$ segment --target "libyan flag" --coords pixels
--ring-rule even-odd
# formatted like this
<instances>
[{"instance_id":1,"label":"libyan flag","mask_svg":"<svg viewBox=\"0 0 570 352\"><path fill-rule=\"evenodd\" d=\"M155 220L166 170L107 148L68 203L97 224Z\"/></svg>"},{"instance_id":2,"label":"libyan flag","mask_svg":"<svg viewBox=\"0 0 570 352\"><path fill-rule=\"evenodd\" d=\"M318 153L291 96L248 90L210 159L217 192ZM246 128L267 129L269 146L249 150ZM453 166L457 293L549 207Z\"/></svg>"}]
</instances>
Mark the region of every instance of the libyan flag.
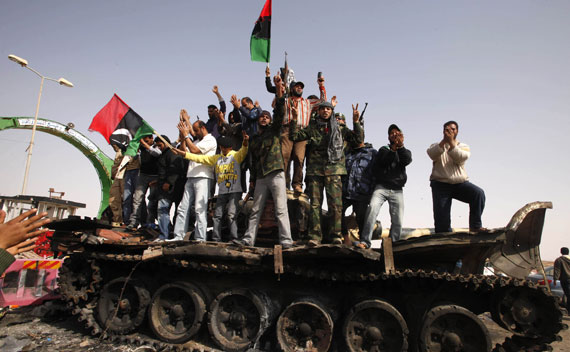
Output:
<instances>
[{"instance_id":1,"label":"libyan flag","mask_svg":"<svg viewBox=\"0 0 570 352\"><path fill-rule=\"evenodd\" d=\"M123 150L125 155L135 156L139 148L141 138L145 136L153 134L154 129L134 111L120 98L115 93L112 98L97 114L93 119L88 129L91 131L96 131L102 134L109 144L116 145Z\"/></svg>"},{"instance_id":2,"label":"libyan flag","mask_svg":"<svg viewBox=\"0 0 570 352\"><path fill-rule=\"evenodd\" d=\"M266 0L265 4L258 19L255 24L251 37L250 44L250 48L251 60L254 61L269 62L270 58L270 35L271 15L272 11L271 6L271 0Z\"/></svg>"}]
</instances>

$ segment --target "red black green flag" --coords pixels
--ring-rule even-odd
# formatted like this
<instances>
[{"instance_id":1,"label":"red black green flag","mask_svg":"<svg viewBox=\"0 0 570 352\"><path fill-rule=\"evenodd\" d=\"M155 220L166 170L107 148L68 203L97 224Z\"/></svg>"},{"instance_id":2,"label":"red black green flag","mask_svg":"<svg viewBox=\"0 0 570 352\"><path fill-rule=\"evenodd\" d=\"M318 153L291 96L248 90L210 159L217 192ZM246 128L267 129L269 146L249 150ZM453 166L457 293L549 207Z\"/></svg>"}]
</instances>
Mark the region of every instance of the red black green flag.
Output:
<instances>
[{"instance_id":1,"label":"red black green flag","mask_svg":"<svg viewBox=\"0 0 570 352\"><path fill-rule=\"evenodd\" d=\"M138 150L141 138L147 135L152 135L154 131L152 127L135 112L120 98L115 93L111 100L97 113L88 129L91 131L96 131L102 134L109 144L116 145L123 150L125 155L135 156Z\"/></svg>"},{"instance_id":2,"label":"red black green flag","mask_svg":"<svg viewBox=\"0 0 570 352\"><path fill-rule=\"evenodd\" d=\"M266 0L265 4L258 19L255 24L251 37L250 44L250 48L251 60L253 61L270 62L270 35L271 15L272 11L271 6L271 0Z\"/></svg>"}]
</instances>

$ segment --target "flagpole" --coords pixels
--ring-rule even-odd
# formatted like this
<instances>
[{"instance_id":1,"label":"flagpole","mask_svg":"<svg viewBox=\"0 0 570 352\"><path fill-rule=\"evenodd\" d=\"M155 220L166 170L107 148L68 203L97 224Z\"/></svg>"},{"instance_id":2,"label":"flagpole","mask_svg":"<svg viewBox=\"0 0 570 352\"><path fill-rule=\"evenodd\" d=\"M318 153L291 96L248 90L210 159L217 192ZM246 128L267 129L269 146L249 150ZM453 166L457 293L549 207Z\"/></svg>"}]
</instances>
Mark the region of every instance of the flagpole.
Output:
<instances>
[{"instance_id":1,"label":"flagpole","mask_svg":"<svg viewBox=\"0 0 570 352\"><path fill-rule=\"evenodd\" d=\"M153 132L169 149L174 149L174 147L167 141L155 130L153 130Z\"/></svg>"}]
</instances>

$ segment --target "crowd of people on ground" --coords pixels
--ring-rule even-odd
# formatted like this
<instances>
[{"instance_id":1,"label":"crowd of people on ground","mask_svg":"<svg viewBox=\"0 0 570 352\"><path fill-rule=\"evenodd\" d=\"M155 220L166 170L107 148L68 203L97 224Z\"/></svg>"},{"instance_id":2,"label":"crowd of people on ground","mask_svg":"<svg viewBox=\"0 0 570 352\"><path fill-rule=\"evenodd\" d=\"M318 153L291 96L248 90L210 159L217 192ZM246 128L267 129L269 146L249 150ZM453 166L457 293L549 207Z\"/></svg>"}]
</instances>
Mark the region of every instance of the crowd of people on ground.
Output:
<instances>
[{"instance_id":1,"label":"crowd of people on ground","mask_svg":"<svg viewBox=\"0 0 570 352\"><path fill-rule=\"evenodd\" d=\"M278 74L271 80L268 67L265 80L267 91L275 95L272 105L273 113L261 108L259 103L251 98L232 95L230 102L233 108L226 117L226 104L217 86L212 87L220 105L208 105L208 121L197 120L192 123L186 110L181 110L177 127L179 131L178 138L173 142L166 136L147 136L141 139L138 156L124 164L121 150L117 147L113 175L117 175L111 189L110 202L114 222L125 224L129 230L143 226L155 227L158 221L159 240L184 240L191 233L191 239L198 241L222 241L222 222L226 220L230 240L237 245L254 246L261 217L268 196L273 199L280 243L285 249L293 246L287 203L287 189L297 197L304 193L310 198L309 227L303 244L315 246L323 242L338 244L348 243L344 212L352 205L360 237L351 244L362 249L370 248L373 230L381 207L387 200L391 219L390 236L394 242L401 238L404 209L403 188L407 182L406 168L412 161L412 153L404 145L404 133L395 123L388 127L388 144L377 150L364 141L364 126L357 104L352 106L352 130L347 126L345 114L335 113L336 97L327 100L324 77L320 74L317 81L320 96L303 97L305 84L299 81L285 82L286 77ZM471 231L480 231L482 227L481 216L485 203L485 191L469 182L464 165L470 155L469 146L457 141L459 125L453 120L443 125L443 138L429 147L426 152L433 162L431 179L435 232L451 232L450 211L453 198L470 204L469 225ZM240 238L238 233L237 218L243 193L254 199L244 235ZM217 190L211 237L207 231L208 201ZM324 234L321 227L323 191L326 195L329 220L328 233ZM175 205L175 217L170 219L171 205Z\"/></svg>"}]
</instances>

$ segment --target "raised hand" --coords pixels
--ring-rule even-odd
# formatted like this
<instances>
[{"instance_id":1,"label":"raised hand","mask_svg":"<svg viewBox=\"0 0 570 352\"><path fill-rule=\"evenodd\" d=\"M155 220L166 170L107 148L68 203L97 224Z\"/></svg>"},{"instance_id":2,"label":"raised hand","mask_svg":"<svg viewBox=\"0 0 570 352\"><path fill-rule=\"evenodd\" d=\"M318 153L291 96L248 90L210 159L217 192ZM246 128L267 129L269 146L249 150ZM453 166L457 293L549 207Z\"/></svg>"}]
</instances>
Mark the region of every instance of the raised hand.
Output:
<instances>
[{"instance_id":1,"label":"raised hand","mask_svg":"<svg viewBox=\"0 0 570 352\"><path fill-rule=\"evenodd\" d=\"M181 121L185 121L188 125L190 122L190 118L186 110L184 109L183 108L180 112L180 119Z\"/></svg>"},{"instance_id":2,"label":"raised hand","mask_svg":"<svg viewBox=\"0 0 570 352\"><path fill-rule=\"evenodd\" d=\"M298 100L292 100L291 98L291 105L290 103L292 115L292 120L295 121L297 120L299 111L298 104Z\"/></svg>"},{"instance_id":3,"label":"raised hand","mask_svg":"<svg viewBox=\"0 0 570 352\"><path fill-rule=\"evenodd\" d=\"M270 69L268 64L265 69L265 73L266 77L270 77Z\"/></svg>"},{"instance_id":4,"label":"raised hand","mask_svg":"<svg viewBox=\"0 0 570 352\"><path fill-rule=\"evenodd\" d=\"M214 85L212 91L214 94L218 95L219 93L218 86L216 85Z\"/></svg>"},{"instance_id":5,"label":"raised hand","mask_svg":"<svg viewBox=\"0 0 570 352\"><path fill-rule=\"evenodd\" d=\"M273 80L275 85L278 86L278 85L281 86L283 84L281 76L278 74L274 76Z\"/></svg>"},{"instance_id":6,"label":"raised hand","mask_svg":"<svg viewBox=\"0 0 570 352\"><path fill-rule=\"evenodd\" d=\"M358 102L355 107L354 103L353 105L352 103L353 117L353 122L356 123L359 121L360 116L360 112L358 110Z\"/></svg>"},{"instance_id":7,"label":"raised hand","mask_svg":"<svg viewBox=\"0 0 570 352\"><path fill-rule=\"evenodd\" d=\"M7 252L15 256L15 255L29 251L34 249L39 245L35 242L38 240L38 237L34 237L29 239L28 239L16 245L6 249Z\"/></svg>"},{"instance_id":8,"label":"raised hand","mask_svg":"<svg viewBox=\"0 0 570 352\"><path fill-rule=\"evenodd\" d=\"M5 211L0 211L0 248L6 249L17 245L46 231L45 229L37 229L50 222L50 219L44 219L47 215L47 211L36 215L37 209L31 209L15 218L5 223L4 223L6 215Z\"/></svg>"},{"instance_id":9,"label":"raised hand","mask_svg":"<svg viewBox=\"0 0 570 352\"><path fill-rule=\"evenodd\" d=\"M236 97L238 96L234 94L233 96L232 94L230 101L235 108L238 109L239 109L241 105L240 100Z\"/></svg>"},{"instance_id":10,"label":"raised hand","mask_svg":"<svg viewBox=\"0 0 570 352\"><path fill-rule=\"evenodd\" d=\"M184 122L182 121L178 123L177 127L181 134L182 135L185 137L186 136L190 133L190 128L188 127L192 125L188 125Z\"/></svg>"},{"instance_id":11,"label":"raised hand","mask_svg":"<svg viewBox=\"0 0 570 352\"><path fill-rule=\"evenodd\" d=\"M319 86L319 87L323 86L325 82L324 75L321 75L321 76L317 78L317 82Z\"/></svg>"},{"instance_id":12,"label":"raised hand","mask_svg":"<svg viewBox=\"0 0 570 352\"><path fill-rule=\"evenodd\" d=\"M248 134L247 134L245 130L242 130L243 141L243 145L246 146L248 145L248 142L250 138Z\"/></svg>"},{"instance_id":13,"label":"raised hand","mask_svg":"<svg viewBox=\"0 0 570 352\"><path fill-rule=\"evenodd\" d=\"M274 76L273 80L276 87L276 96L278 97L282 97L285 91L282 79L280 75L278 74Z\"/></svg>"},{"instance_id":14,"label":"raised hand","mask_svg":"<svg viewBox=\"0 0 570 352\"><path fill-rule=\"evenodd\" d=\"M331 105L332 103L333 107L337 107L335 106L339 103L338 102L336 95L334 96L333 96L331 100Z\"/></svg>"},{"instance_id":15,"label":"raised hand","mask_svg":"<svg viewBox=\"0 0 570 352\"><path fill-rule=\"evenodd\" d=\"M259 102L257 100L254 102L254 106L257 108L261 107L260 106Z\"/></svg>"}]
</instances>

